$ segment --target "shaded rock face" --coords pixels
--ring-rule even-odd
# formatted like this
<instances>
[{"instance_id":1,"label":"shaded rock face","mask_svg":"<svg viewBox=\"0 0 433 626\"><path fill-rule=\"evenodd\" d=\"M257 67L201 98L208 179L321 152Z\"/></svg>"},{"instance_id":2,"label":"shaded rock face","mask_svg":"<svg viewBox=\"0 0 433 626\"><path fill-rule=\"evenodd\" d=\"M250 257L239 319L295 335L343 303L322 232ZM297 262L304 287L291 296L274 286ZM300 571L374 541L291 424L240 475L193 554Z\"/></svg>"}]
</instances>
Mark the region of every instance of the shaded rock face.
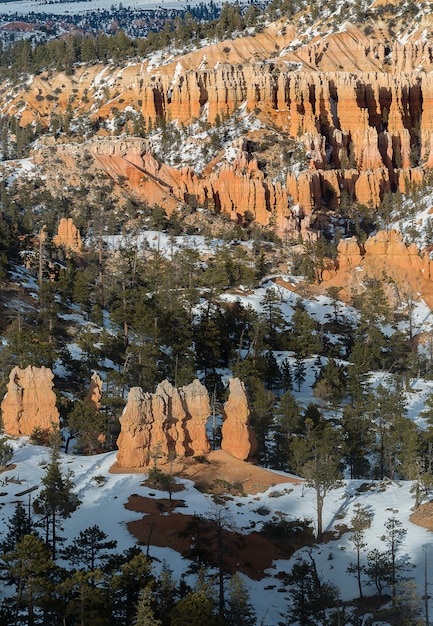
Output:
<instances>
[{"instance_id":1,"label":"shaded rock face","mask_svg":"<svg viewBox=\"0 0 433 626\"><path fill-rule=\"evenodd\" d=\"M129 393L127 404L120 419L121 431L117 441L118 450L117 463L122 467L140 467L147 466L151 460L166 459L172 454L178 456L188 456L206 454L210 449L206 431L206 422L211 412L207 389L196 379L191 385L177 389L167 381L160 382L154 394L144 392L140 387L132 388Z\"/></svg>"},{"instance_id":2,"label":"shaded rock face","mask_svg":"<svg viewBox=\"0 0 433 626\"><path fill-rule=\"evenodd\" d=\"M230 379L229 386L229 398L223 408L223 415L224 419L222 427L222 437L221 448L240 460L247 460L252 458L257 448L255 435L250 424L250 411L244 385L238 378Z\"/></svg>"},{"instance_id":3,"label":"shaded rock face","mask_svg":"<svg viewBox=\"0 0 433 626\"><path fill-rule=\"evenodd\" d=\"M36 428L47 433L59 426L59 414L56 404L56 396L53 390L53 374L49 368L28 366L25 370L15 367L11 371L6 394L1 404L3 426L5 433L14 436L30 436Z\"/></svg>"}]
</instances>

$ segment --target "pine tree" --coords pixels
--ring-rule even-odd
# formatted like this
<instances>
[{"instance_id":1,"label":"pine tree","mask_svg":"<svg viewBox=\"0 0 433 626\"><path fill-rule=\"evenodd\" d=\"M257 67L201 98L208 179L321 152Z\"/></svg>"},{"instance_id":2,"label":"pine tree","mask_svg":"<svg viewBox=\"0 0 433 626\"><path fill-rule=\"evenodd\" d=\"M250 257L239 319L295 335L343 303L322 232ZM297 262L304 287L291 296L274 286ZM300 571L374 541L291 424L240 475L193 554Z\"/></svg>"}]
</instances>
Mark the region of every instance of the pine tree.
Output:
<instances>
[{"instance_id":1,"label":"pine tree","mask_svg":"<svg viewBox=\"0 0 433 626\"><path fill-rule=\"evenodd\" d=\"M93 454L99 449L104 448L109 448L109 426L106 414L102 411L98 411L86 400L79 400L74 403L73 408L68 418L68 426L71 432L72 436L76 438L76 445L79 451L84 454Z\"/></svg>"},{"instance_id":2,"label":"pine tree","mask_svg":"<svg viewBox=\"0 0 433 626\"><path fill-rule=\"evenodd\" d=\"M355 505L355 515L351 518L352 533L349 538L354 547L356 555L356 562L351 562L347 569L348 573L355 575L357 580L359 592L359 597L363 599L362 580L361 576L362 574L363 568L361 564L361 550L367 546L365 539L365 530L371 526L371 515L359 505Z\"/></svg>"},{"instance_id":3,"label":"pine tree","mask_svg":"<svg viewBox=\"0 0 433 626\"><path fill-rule=\"evenodd\" d=\"M150 586L154 579L152 573L151 562L146 557L140 548L133 548L115 559L121 561L120 566L117 566L116 571L111 577L109 594L112 607L112 613L121 624L131 624L137 609L137 604L139 600L140 591L145 588ZM113 558L106 564L111 570ZM154 597L155 608L157 606L156 596Z\"/></svg>"},{"instance_id":4,"label":"pine tree","mask_svg":"<svg viewBox=\"0 0 433 626\"><path fill-rule=\"evenodd\" d=\"M91 572L102 568L104 564L108 561L111 555L111 551L115 549L117 545L117 541L113 540L108 540L107 534L100 529L96 524L80 532L78 537L73 540L71 544L62 550L62 557L77 568L86 570Z\"/></svg>"},{"instance_id":5,"label":"pine tree","mask_svg":"<svg viewBox=\"0 0 433 626\"><path fill-rule=\"evenodd\" d=\"M228 590L228 594L225 613L225 624L228 626L255 626L256 622L256 612L250 601L250 596L247 588L243 580L237 572L229 581Z\"/></svg>"},{"instance_id":6,"label":"pine tree","mask_svg":"<svg viewBox=\"0 0 433 626\"><path fill-rule=\"evenodd\" d=\"M296 303L295 309L291 319L290 347L302 360L313 354L317 354L320 349L320 343L318 335L316 331L316 323L306 310L300 298Z\"/></svg>"},{"instance_id":7,"label":"pine tree","mask_svg":"<svg viewBox=\"0 0 433 626\"><path fill-rule=\"evenodd\" d=\"M305 433L300 436L294 437L291 443L290 448L292 463L296 471L306 478L308 485L315 489L316 493L317 517L317 539L321 539L323 534L322 517L324 502L329 491L340 486L342 477L341 464L341 453L340 448L341 440L339 432L326 420L321 416L315 424L309 417L305 421Z\"/></svg>"},{"instance_id":8,"label":"pine tree","mask_svg":"<svg viewBox=\"0 0 433 626\"><path fill-rule=\"evenodd\" d=\"M156 618L152 608L153 594L150 586L148 585L140 591L139 599L137 605L137 610L135 618L133 622L133 626L161 626L162 622Z\"/></svg>"},{"instance_id":9,"label":"pine tree","mask_svg":"<svg viewBox=\"0 0 433 626\"><path fill-rule=\"evenodd\" d=\"M28 534L18 541L14 550L3 557L7 563L10 575L17 581L17 593L15 603L16 608L15 623L19 623L18 616L21 605L24 603L27 608L27 622L28 626L34 626L36 622L35 608L43 602L43 598L48 586L49 580L49 573L53 568L53 562L51 561L49 551L43 541L34 535Z\"/></svg>"},{"instance_id":10,"label":"pine tree","mask_svg":"<svg viewBox=\"0 0 433 626\"><path fill-rule=\"evenodd\" d=\"M6 523L8 531L0 545L4 554L15 549L17 543L27 535L34 534L32 527L33 525L30 514L30 504L28 511L21 502L17 502L14 513Z\"/></svg>"},{"instance_id":11,"label":"pine tree","mask_svg":"<svg viewBox=\"0 0 433 626\"><path fill-rule=\"evenodd\" d=\"M385 523L385 527L387 532L384 538L383 538L387 546L390 562L390 581L393 603L395 603L397 583L402 577L402 571L408 567L408 561L404 558L400 560L400 562L397 561L397 554L404 541L405 537L407 533L407 529L404 529L401 521L394 516L391 516Z\"/></svg>"},{"instance_id":12,"label":"pine tree","mask_svg":"<svg viewBox=\"0 0 433 626\"><path fill-rule=\"evenodd\" d=\"M318 573L316 564L310 552L308 560L299 559L294 565L289 576L287 576L286 582L291 586L292 606L290 613L290 620L287 624L299 623L300 626L313 626L328 623L326 613L329 608L335 606L338 596L338 591L336 587L329 582L322 580Z\"/></svg>"},{"instance_id":13,"label":"pine tree","mask_svg":"<svg viewBox=\"0 0 433 626\"><path fill-rule=\"evenodd\" d=\"M46 543L51 545L51 552L53 561L56 557L61 519L69 518L71 514L79 505L80 501L73 492L73 485L69 476L63 476L61 469L58 447L54 445L51 452L51 460L41 481L42 487L38 497L35 502L35 508L36 512L43 516L43 522L45 526Z\"/></svg>"},{"instance_id":14,"label":"pine tree","mask_svg":"<svg viewBox=\"0 0 433 626\"><path fill-rule=\"evenodd\" d=\"M0 432L0 470L4 470L9 465L13 458L14 454L14 450L2 432Z\"/></svg>"},{"instance_id":15,"label":"pine tree","mask_svg":"<svg viewBox=\"0 0 433 626\"><path fill-rule=\"evenodd\" d=\"M205 590L199 590L194 592L190 592L183 598L177 602L171 613L170 626L218 626L218 618L214 611L215 607L213 601L206 594Z\"/></svg>"}]
</instances>

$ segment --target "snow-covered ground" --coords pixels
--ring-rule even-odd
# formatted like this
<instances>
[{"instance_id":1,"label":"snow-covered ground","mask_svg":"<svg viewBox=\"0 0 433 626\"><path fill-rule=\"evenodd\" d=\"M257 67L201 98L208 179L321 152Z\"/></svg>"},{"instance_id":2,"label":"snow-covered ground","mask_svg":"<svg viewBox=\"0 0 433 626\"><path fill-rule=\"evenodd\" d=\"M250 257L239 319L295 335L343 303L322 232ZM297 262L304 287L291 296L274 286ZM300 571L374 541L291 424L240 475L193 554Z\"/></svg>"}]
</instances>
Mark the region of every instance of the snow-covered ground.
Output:
<instances>
[{"instance_id":1,"label":"snow-covered ground","mask_svg":"<svg viewBox=\"0 0 433 626\"><path fill-rule=\"evenodd\" d=\"M157 497L166 497L166 493L144 487L142 474L125 475L108 473L115 460L115 452L91 457L62 455L62 466L65 473L71 470L76 492L83 504L64 523L64 536L70 541L83 530L96 524L111 538L118 541L117 550L122 551L137 544L126 528L126 522L141 518L141 514L124 509L124 505L131 494L147 496L151 490ZM372 513L372 525L366 532L367 551L377 547L384 551L385 545L381 538L385 531L384 524L392 515L400 521L407 532L400 554L409 554L413 567L409 574L417 584L421 595L424 584L424 562L426 549L429 563L433 562L433 546L431 533L411 523L409 518L413 504L409 482L371 483L369 489L358 489L365 481L345 481L343 487L330 493L325 501L324 516L324 530L330 530L339 524L349 525L356 505L360 505ZM255 496L234 497L226 503L227 515L233 527L241 533L248 533L255 523L255 530L274 515L283 516L288 520L301 519L316 519L315 492L301 484L288 483L279 485ZM15 469L0 474L0 532L6 531L5 522L13 512L18 498L26 505L28 496L17 497L17 494L35 485L39 485L49 458L49 449L29 444L26 439L17 439L12 442L15 452ZM306 548L297 552L291 560L276 560L261 581L253 581L244 577L250 591L252 601L257 611L258 622L268 626L275 626L287 612L290 601L290 591L283 589L279 574L290 571L297 558L306 555ZM348 575L346 569L355 556L347 532L340 539L314 547L312 552L319 574L339 587L343 601L357 597L357 586L355 578ZM196 490L192 482L184 479L185 489L177 495L186 502L185 514L207 515L214 507L211 497ZM167 562L177 579L186 571L187 564L181 556L171 549L151 547L149 554L157 559L154 566L157 574L162 562ZM100 486L94 477L103 476L106 480ZM269 515L259 514L260 507L267 507ZM430 569L430 584L433 584L433 571ZM374 593L367 586L364 593ZM433 611L433 598L430 602L430 611Z\"/></svg>"},{"instance_id":2,"label":"snow-covered ground","mask_svg":"<svg viewBox=\"0 0 433 626\"><path fill-rule=\"evenodd\" d=\"M0 2L0 14L11 14L46 13L62 15L65 14L80 14L100 9L103 10L110 10L113 5L117 6L120 4L124 7L147 9L176 9L178 10L185 9L188 5L192 7L200 4L203 0L123 0L119 3L108 0L77 1L49 2L35 0L31 1L25 0L18 0L14 2ZM222 0L215 0L215 5L223 5Z\"/></svg>"}]
</instances>

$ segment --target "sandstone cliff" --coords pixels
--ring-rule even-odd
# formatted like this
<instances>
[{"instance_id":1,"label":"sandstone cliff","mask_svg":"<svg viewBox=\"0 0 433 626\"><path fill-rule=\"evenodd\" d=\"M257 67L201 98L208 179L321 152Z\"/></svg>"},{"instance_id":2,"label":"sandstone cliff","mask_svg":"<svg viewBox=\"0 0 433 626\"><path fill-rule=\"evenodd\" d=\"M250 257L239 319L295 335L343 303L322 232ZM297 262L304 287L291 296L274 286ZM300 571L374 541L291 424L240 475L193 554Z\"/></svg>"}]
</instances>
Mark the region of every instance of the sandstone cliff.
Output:
<instances>
[{"instance_id":1,"label":"sandstone cliff","mask_svg":"<svg viewBox=\"0 0 433 626\"><path fill-rule=\"evenodd\" d=\"M141 150L139 139L132 151L130 145L111 153L106 144L95 148L94 155L100 166L120 185L126 180L135 193L150 203L158 202L170 211L185 201L214 208L240 221L248 210L262 225L275 224L280 233L308 236L312 215L324 206L336 209L342 190L359 203L377 205L386 192L406 189L407 181L422 181L425 169L433 167L433 47L427 34L432 30L432 18L424 11L421 19L397 41L383 21L379 27L372 18L368 29L343 21L336 33L332 19L318 16L316 28L307 27L306 15L273 24L255 35L211 45L157 66L145 60L114 68L108 66L76 67L73 76L52 72L34 76L23 91L11 92L7 84L0 112L5 116L16 116L23 126L36 121L48 129L52 117L64 114L68 108L99 126L99 135L105 136L113 132L111 121L140 114L148 128L163 121L186 127L195 121L211 125L242 109L242 115L256 116L263 128L272 128L302 142L309 157L309 168L290 167L278 178L267 175L254 159L245 160L242 155L232 166L216 162L201 174L182 166L172 167L156 162L148 145ZM124 132L131 133L133 124L125 121Z\"/></svg>"},{"instance_id":2,"label":"sandstone cliff","mask_svg":"<svg viewBox=\"0 0 433 626\"><path fill-rule=\"evenodd\" d=\"M23 370L16 366L11 371L7 388L7 392L1 404L2 420L5 433L14 436L29 436L37 429L46 434L59 426L59 413L56 406L56 396L53 390L53 374L50 369L43 367L39 368L30 366Z\"/></svg>"},{"instance_id":3,"label":"sandstone cliff","mask_svg":"<svg viewBox=\"0 0 433 626\"><path fill-rule=\"evenodd\" d=\"M141 388L132 388L129 393L127 404L120 419L121 431L117 441L118 450L117 461L120 467L146 467L151 461L160 459L167 460L168 455L185 456L198 455L208 453L210 448L206 433L206 422L211 412L207 390L197 379L191 385L176 389L167 381L160 382L154 394L143 392Z\"/></svg>"},{"instance_id":4,"label":"sandstone cliff","mask_svg":"<svg viewBox=\"0 0 433 626\"><path fill-rule=\"evenodd\" d=\"M428 250L422 251L414 244L405 243L402 234L394 230L382 231L371 237L362 245L354 237L340 241L338 247L338 256L334 267L328 266L322 275L323 281L321 287L326 290L330 285L339 285L343 290L340 295L349 300L353 291L364 291L363 281L368 278L375 278L380 281L384 280L398 291L397 299L417 299L421 296L431 309L433 305L432 287L433 275L433 263Z\"/></svg>"},{"instance_id":5,"label":"sandstone cliff","mask_svg":"<svg viewBox=\"0 0 433 626\"><path fill-rule=\"evenodd\" d=\"M229 398L223 408L223 417L221 449L225 450L240 460L247 460L253 457L257 447L255 435L250 424L250 411L244 385L238 378L230 379L229 386Z\"/></svg>"}]
</instances>

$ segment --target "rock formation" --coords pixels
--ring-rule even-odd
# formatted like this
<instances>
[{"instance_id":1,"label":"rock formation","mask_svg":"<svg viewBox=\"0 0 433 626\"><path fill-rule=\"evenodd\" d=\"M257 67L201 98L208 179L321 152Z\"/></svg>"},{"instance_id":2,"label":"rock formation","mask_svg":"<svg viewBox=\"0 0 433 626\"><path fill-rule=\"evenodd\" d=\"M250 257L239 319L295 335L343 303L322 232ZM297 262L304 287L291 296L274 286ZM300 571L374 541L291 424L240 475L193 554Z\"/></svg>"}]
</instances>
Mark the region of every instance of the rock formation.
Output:
<instances>
[{"instance_id":1,"label":"rock formation","mask_svg":"<svg viewBox=\"0 0 433 626\"><path fill-rule=\"evenodd\" d=\"M223 408L223 415L224 419L222 427L222 437L221 448L239 459L244 460L250 459L254 454L257 446L254 432L250 425L250 411L244 385L238 378L230 379L229 386L229 398Z\"/></svg>"},{"instance_id":2,"label":"rock formation","mask_svg":"<svg viewBox=\"0 0 433 626\"><path fill-rule=\"evenodd\" d=\"M430 257L429 250L420 251L416 245L405 242L401 233L394 230L381 231L367 239L362 246L355 237L341 240L338 245L338 256L333 268L328 264L322 276L323 281L321 287L326 290L330 285L337 285L346 290L347 300L351 291L362 291L364 278L376 278L381 281L386 277L389 283L395 285L399 290L401 300L410 299L417 299L420 295L429 306L433 307L432 287L433 275L433 262Z\"/></svg>"},{"instance_id":3,"label":"rock formation","mask_svg":"<svg viewBox=\"0 0 433 626\"><path fill-rule=\"evenodd\" d=\"M386 192L398 189L405 191L407 182L422 182L425 170L433 167L433 46L429 36L433 20L425 12L400 39L386 29L386 20L380 19L380 28L369 24L370 30L346 23L334 33L329 22L318 22L313 39L310 28L304 29L305 17L278 22L251 36L211 45L154 68L145 61L114 68L99 65L76 67L73 77L51 72L36 74L26 85L26 93L8 91L8 84L3 85L5 96L0 112L4 117L15 116L22 126L38 121L49 127L51 116L64 114L73 97L75 110L101 125L100 135L107 135L106 121L125 112L140 114L147 125L154 125L164 119L185 127L194 122L213 125L242 108L242 115L256 116L261 128L270 126L304 145L310 163L289 170L281 177L267 175L254 159L246 159L241 148L233 166L222 162L220 157L200 174L186 167L170 167L153 159L149 145L141 139L118 142L113 150L106 139L92 151L98 164L119 186L126 180L135 193L150 204L158 203L170 211L185 202L214 208L239 221L248 210L261 225L275 224L280 233L307 236L313 213L327 206L335 210L342 190L362 204L377 206ZM64 233L71 245L80 245L71 234ZM133 132L130 124L124 132ZM244 128L239 135L249 135Z\"/></svg>"},{"instance_id":4,"label":"rock formation","mask_svg":"<svg viewBox=\"0 0 433 626\"><path fill-rule=\"evenodd\" d=\"M89 403L98 411L100 407L100 403L102 396L102 389L103 383L100 377L97 372L93 372L90 381L89 389L86 398Z\"/></svg>"},{"instance_id":5,"label":"rock formation","mask_svg":"<svg viewBox=\"0 0 433 626\"><path fill-rule=\"evenodd\" d=\"M117 441L118 448L117 461L120 467L142 467L148 465L152 459L165 458L169 455L183 456L200 455L209 452L210 448L206 432L206 422L211 412L207 389L197 379L190 385L177 389L166 380L158 385L155 393L146 393L137 387L130 390L127 404L120 419L121 431Z\"/></svg>"},{"instance_id":6,"label":"rock formation","mask_svg":"<svg viewBox=\"0 0 433 626\"><path fill-rule=\"evenodd\" d=\"M80 233L74 224L72 218L61 218L59 223L57 236L53 237L53 242L56 246L65 248L67 251L76 252L81 252L82 244Z\"/></svg>"},{"instance_id":7,"label":"rock formation","mask_svg":"<svg viewBox=\"0 0 433 626\"><path fill-rule=\"evenodd\" d=\"M40 429L43 433L47 433L59 426L59 413L56 406L56 396L53 390L53 374L49 368L43 367L39 368L30 366L23 370L16 366L11 371L7 388L7 392L1 404L3 426L5 433L14 436L31 436L35 429Z\"/></svg>"}]
</instances>

